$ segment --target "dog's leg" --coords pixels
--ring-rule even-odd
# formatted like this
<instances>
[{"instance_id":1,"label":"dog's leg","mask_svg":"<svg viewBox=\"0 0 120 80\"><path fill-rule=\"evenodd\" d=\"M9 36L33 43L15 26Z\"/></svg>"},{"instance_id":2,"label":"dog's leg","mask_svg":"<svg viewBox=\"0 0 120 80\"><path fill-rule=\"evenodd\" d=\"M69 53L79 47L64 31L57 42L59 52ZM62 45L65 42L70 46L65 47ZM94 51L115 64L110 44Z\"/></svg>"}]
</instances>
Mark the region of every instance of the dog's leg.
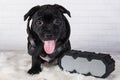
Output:
<instances>
[{"instance_id":1,"label":"dog's leg","mask_svg":"<svg viewBox=\"0 0 120 80\"><path fill-rule=\"evenodd\" d=\"M27 72L30 74L37 74L42 71L41 66L42 60L36 57L32 56L32 65L31 69Z\"/></svg>"}]
</instances>

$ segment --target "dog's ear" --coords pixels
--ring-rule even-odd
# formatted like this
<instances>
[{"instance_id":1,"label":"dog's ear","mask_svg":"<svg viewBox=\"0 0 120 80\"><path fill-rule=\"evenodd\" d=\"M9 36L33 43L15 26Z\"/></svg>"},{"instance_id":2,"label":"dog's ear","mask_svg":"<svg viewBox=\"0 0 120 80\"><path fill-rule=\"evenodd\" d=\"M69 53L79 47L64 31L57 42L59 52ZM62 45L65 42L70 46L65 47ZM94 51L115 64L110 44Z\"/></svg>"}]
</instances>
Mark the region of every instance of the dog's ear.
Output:
<instances>
[{"instance_id":1,"label":"dog's ear","mask_svg":"<svg viewBox=\"0 0 120 80\"><path fill-rule=\"evenodd\" d=\"M71 17L71 15L69 11L62 6L61 6L57 4L53 5L58 9L60 10L60 13L61 11L64 15L64 13L68 14L69 17Z\"/></svg>"},{"instance_id":2,"label":"dog's ear","mask_svg":"<svg viewBox=\"0 0 120 80\"><path fill-rule=\"evenodd\" d=\"M36 12L40 9L40 6L36 6L32 8L24 15L24 22L29 16L30 20L35 13Z\"/></svg>"}]
</instances>

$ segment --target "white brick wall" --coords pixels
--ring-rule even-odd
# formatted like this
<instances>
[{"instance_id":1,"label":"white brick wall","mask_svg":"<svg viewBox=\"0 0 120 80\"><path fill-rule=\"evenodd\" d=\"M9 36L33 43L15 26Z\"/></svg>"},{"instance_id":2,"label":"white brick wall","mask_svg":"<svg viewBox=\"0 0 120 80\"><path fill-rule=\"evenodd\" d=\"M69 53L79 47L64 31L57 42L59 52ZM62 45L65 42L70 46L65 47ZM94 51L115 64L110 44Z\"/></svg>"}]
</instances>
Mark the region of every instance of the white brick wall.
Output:
<instances>
[{"instance_id":1,"label":"white brick wall","mask_svg":"<svg viewBox=\"0 0 120 80\"><path fill-rule=\"evenodd\" d=\"M119 53L120 51L120 7L120 0L0 0L0 50L19 50L26 49L26 37L27 35L25 30L26 28L26 22L23 21L23 17L26 12L32 7L36 5L49 4L53 4L55 3L60 4L66 7L71 12L72 18L68 18L71 25L71 35L70 39L72 44L72 48L75 49L85 50L90 51L102 52Z\"/></svg>"}]
</instances>

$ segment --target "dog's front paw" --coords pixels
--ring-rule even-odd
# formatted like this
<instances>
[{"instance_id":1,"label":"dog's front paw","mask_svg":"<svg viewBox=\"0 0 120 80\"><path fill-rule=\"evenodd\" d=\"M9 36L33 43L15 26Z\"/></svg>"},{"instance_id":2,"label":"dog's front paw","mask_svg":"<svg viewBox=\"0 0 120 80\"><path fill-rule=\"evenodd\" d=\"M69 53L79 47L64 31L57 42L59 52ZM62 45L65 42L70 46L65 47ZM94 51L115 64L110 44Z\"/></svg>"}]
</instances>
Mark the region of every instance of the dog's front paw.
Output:
<instances>
[{"instance_id":1,"label":"dog's front paw","mask_svg":"<svg viewBox=\"0 0 120 80\"><path fill-rule=\"evenodd\" d=\"M27 72L30 74L37 74L42 71L40 68L32 68Z\"/></svg>"}]
</instances>

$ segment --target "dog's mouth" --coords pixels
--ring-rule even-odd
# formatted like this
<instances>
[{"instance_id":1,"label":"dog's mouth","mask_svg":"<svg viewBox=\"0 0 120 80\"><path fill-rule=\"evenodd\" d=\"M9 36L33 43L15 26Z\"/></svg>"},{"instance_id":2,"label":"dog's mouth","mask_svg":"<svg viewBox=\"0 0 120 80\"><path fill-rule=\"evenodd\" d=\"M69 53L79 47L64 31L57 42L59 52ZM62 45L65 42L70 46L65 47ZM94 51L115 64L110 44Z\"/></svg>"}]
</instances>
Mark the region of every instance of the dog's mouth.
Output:
<instances>
[{"instance_id":1,"label":"dog's mouth","mask_svg":"<svg viewBox=\"0 0 120 80\"><path fill-rule=\"evenodd\" d=\"M56 44L56 40L45 40L44 43L44 49L47 54L52 54L54 52Z\"/></svg>"}]
</instances>

